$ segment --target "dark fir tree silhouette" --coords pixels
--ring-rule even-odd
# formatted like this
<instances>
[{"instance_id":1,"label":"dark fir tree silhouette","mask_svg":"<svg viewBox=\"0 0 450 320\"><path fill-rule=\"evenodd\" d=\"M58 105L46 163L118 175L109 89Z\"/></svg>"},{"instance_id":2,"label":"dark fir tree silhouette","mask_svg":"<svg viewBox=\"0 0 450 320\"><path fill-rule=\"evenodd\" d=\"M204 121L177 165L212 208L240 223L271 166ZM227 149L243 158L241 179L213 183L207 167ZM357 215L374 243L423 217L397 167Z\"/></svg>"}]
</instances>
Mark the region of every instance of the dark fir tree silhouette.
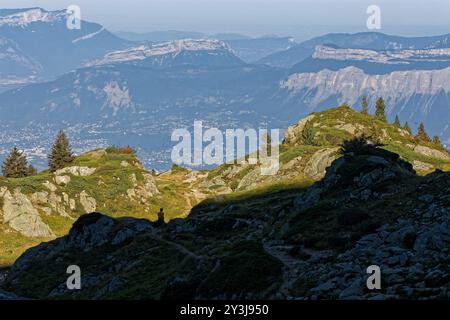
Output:
<instances>
[{"instance_id":1,"label":"dark fir tree silhouette","mask_svg":"<svg viewBox=\"0 0 450 320\"><path fill-rule=\"evenodd\" d=\"M51 150L48 163L49 167L52 172L63 168L70 164L74 159L69 141L66 135L63 130L60 130L57 135L54 143Z\"/></svg>"},{"instance_id":2,"label":"dark fir tree silhouette","mask_svg":"<svg viewBox=\"0 0 450 320\"><path fill-rule=\"evenodd\" d=\"M402 127L401 126L400 121L398 115L396 115L393 125L398 128Z\"/></svg>"},{"instance_id":3,"label":"dark fir tree silhouette","mask_svg":"<svg viewBox=\"0 0 450 320\"><path fill-rule=\"evenodd\" d=\"M383 98L380 97L376 102L376 106L375 117L380 120L386 122L385 108L385 104Z\"/></svg>"},{"instance_id":4,"label":"dark fir tree silhouette","mask_svg":"<svg viewBox=\"0 0 450 320\"><path fill-rule=\"evenodd\" d=\"M304 144L307 145L314 145L315 131L313 125L312 125L309 120L305 125L303 130L302 133L302 139Z\"/></svg>"},{"instance_id":5,"label":"dark fir tree silhouette","mask_svg":"<svg viewBox=\"0 0 450 320\"><path fill-rule=\"evenodd\" d=\"M33 166L30 164L28 167L28 176L32 176L37 174L37 169Z\"/></svg>"},{"instance_id":6,"label":"dark fir tree silhouette","mask_svg":"<svg viewBox=\"0 0 450 320\"><path fill-rule=\"evenodd\" d=\"M377 140L373 142L369 142L369 137L362 135L363 136L358 136L348 140L344 140L341 146L340 153L346 155L351 154L355 155L362 154L367 154L369 151L377 148L383 146L383 144Z\"/></svg>"},{"instance_id":7,"label":"dark fir tree silhouette","mask_svg":"<svg viewBox=\"0 0 450 320\"><path fill-rule=\"evenodd\" d=\"M26 157L23 152L21 152L18 148L14 147L4 161L2 168L3 176L7 178L19 178L26 177L34 173L35 169L31 173L30 170L31 166L29 166Z\"/></svg>"},{"instance_id":8,"label":"dark fir tree silhouette","mask_svg":"<svg viewBox=\"0 0 450 320\"><path fill-rule=\"evenodd\" d=\"M419 125L418 130L416 137L417 140L423 141L430 142L431 140L425 130L425 127L422 121Z\"/></svg>"},{"instance_id":9,"label":"dark fir tree silhouette","mask_svg":"<svg viewBox=\"0 0 450 320\"><path fill-rule=\"evenodd\" d=\"M408 123L409 122L405 122L404 126L403 127L404 131L405 130L410 134L412 133L411 129Z\"/></svg>"},{"instance_id":10,"label":"dark fir tree silhouette","mask_svg":"<svg viewBox=\"0 0 450 320\"><path fill-rule=\"evenodd\" d=\"M437 145L438 146L442 146L442 144L439 137L438 136L434 136L432 139L433 144Z\"/></svg>"},{"instance_id":11,"label":"dark fir tree silhouette","mask_svg":"<svg viewBox=\"0 0 450 320\"><path fill-rule=\"evenodd\" d=\"M368 97L364 96L362 98L362 113L366 115L370 114L368 112L368 107L367 98Z\"/></svg>"}]
</instances>

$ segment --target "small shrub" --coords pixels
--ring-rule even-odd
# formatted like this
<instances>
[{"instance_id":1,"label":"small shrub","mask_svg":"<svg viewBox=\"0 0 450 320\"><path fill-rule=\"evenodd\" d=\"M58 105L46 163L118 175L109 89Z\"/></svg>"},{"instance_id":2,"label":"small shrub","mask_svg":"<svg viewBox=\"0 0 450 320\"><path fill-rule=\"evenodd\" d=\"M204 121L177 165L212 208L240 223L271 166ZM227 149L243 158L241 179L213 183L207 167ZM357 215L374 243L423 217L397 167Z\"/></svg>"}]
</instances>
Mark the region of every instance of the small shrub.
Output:
<instances>
[{"instance_id":1,"label":"small shrub","mask_svg":"<svg viewBox=\"0 0 450 320\"><path fill-rule=\"evenodd\" d=\"M302 133L302 140L305 145L314 145L315 133L315 131L313 125L312 125L309 120L305 125L303 130Z\"/></svg>"},{"instance_id":2,"label":"small shrub","mask_svg":"<svg viewBox=\"0 0 450 320\"><path fill-rule=\"evenodd\" d=\"M239 185L239 180L235 180L230 184L230 188L234 191L236 191Z\"/></svg>"},{"instance_id":3,"label":"small shrub","mask_svg":"<svg viewBox=\"0 0 450 320\"><path fill-rule=\"evenodd\" d=\"M115 146L111 146L106 149L106 151L107 153L112 154L134 154L136 153L135 149L130 146L121 146L123 147Z\"/></svg>"},{"instance_id":4,"label":"small shrub","mask_svg":"<svg viewBox=\"0 0 450 320\"><path fill-rule=\"evenodd\" d=\"M361 136L348 140L346 140L342 143L341 148L341 153L345 155L353 153L354 155L367 154L371 154L373 150L374 149L383 145L377 141L372 143L368 141L368 139L365 135L361 135Z\"/></svg>"}]
</instances>

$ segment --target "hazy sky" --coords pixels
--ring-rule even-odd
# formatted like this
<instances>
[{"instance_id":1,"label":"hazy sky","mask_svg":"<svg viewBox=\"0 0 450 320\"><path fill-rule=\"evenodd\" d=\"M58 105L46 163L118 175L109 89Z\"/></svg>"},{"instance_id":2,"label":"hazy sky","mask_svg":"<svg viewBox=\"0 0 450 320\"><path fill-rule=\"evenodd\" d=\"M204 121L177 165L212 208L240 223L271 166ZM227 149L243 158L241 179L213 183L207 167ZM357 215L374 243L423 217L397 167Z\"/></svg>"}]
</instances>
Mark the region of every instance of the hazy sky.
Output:
<instances>
[{"instance_id":1,"label":"hazy sky","mask_svg":"<svg viewBox=\"0 0 450 320\"><path fill-rule=\"evenodd\" d=\"M46 9L61 9L73 4L81 6L83 19L101 23L111 30L123 30L143 32L157 30L184 30L201 31L209 33L226 32L238 32L251 35L263 35L268 34L291 35L306 33L341 31L364 31L367 19L366 8L373 4L379 5L382 11L382 31L409 34L450 33L450 0L255 0L63 0L0 0L0 8L11 8L40 6Z\"/></svg>"}]
</instances>

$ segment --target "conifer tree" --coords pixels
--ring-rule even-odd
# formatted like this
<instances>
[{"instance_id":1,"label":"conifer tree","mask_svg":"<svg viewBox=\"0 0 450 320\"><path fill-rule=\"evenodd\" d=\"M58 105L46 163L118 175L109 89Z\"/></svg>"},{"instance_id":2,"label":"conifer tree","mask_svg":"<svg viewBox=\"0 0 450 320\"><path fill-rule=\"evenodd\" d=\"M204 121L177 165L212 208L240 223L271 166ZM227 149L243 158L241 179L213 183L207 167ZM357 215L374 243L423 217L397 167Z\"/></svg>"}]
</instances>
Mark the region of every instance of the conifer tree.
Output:
<instances>
[{"instance_id":1,"label":"conifer tree","mask_svg":"<svg viewBox=\"0 0 450 320\"><path fill-rule=\"evenodd\" d=\"M33 166L30 164L28 167L28 176L32 176L37 174L37 169Z\"/></svg>"},{"instance_id":2,"label":"conifer tree","mask_svg":"<svg viewBox=\"0 0 450 320\"><path fill-rule=\"evenodd\" d=\"M398 128L402 127L401 126L400 121L398 115L396 115L393 125Z\"/></svg>"},{"instance_id":3,"label":"conifer tree","mask_svg":"<svg viewBox=\"0 0 450 320\"><path fill-rule=\"evenodd\" d=\"M315 131L313 125L312 125L309 120L305 125L303 130L302 133L302 139L304 144L307 145L314 145Z\"/></svg>"},{"instance_id":4,"label":"conifer tree","mask_svg":"<svg viewBox=\"0 0 450 320\"><path fill-rule=\"evenodd\" d=\"M23 152L19 151L15 146L10 153L4 161L2 168L3 176L7 178L21 178L30 175L28 163L26 157Z\"/></svg>"},{"instance_id":5,"label":"conifer tree","mask_svg":"<svg viewBox=\"0 0 450 320\"><path fill-rule=\"evenodd\" d=\"M433 144L438 145L436 146L440 146L442 145L439 137L438 136L434 136L432 140Z\"/></svg>"},{"instance_id":6,"label":"conifer tree","mask_svg":"<svg viewBox=\"0 0 450 320\"><path fill-rule=\"evenodd\" d=\"M50 171L54 172L65 167L71 163L74 159L69 141L66 135L63 130L60 130L57 135L49 156L48 163Z\"/></svg>"},{"instance_id":7,"label":"conifer tree","mask_svg":"<svg viewBox=\"0 0 450 320\"><path fill-rule=\"evenodd\" d=\"M430 142L431 140L427 134L425 130L425 127L422 121L419 125L418 130L416 137L417 140L426 141L426 142Z\"/></svg>"},{"instance_id":8,"label":"conifer tree","mask_svg":"<svg viewBox=\"0 0 450 320\"><path fill-rule=\"evenodd\" d=\"M366 115L370 114L368 112L368 107L367 98L368 97L364 96L362 98L362 114Z\"/></svg>"},{"instance_id":9,"label":"conifer tree","mask_svg":"<svg viewBox=\"0 0 450 320\"><path fill-rule=\"evenodd\" d=\"M405 122L404 126L403 127L404 131L405 130L410 134L412 133L411 129L408 123L409 122Z\"/></svg>"},{"instance_id":10,"label":"conifer tree","mask_svg":"<svg viewBox=\"0 0 450 320\"><path fill-rule=\"evenodd\" d=\"M376 102L376 106L375 117L380 120L386 122L385 108L385 104L383 98L380 97Z\"/></svg>"}]
</instances>

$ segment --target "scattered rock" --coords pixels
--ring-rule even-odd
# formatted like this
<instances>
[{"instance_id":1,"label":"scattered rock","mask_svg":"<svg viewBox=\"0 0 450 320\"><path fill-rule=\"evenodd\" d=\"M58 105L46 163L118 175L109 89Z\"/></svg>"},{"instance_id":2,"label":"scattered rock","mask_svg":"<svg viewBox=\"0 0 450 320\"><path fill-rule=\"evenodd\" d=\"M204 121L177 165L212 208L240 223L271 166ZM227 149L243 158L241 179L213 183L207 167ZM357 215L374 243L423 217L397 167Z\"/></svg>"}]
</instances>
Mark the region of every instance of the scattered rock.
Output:
<instances>
[{"instance_id":1,"label":"scattered rock","mask_svg":"<svg viewBox=\"0 0 450 320\"><path fill-rule=\"evenodd\" d=\"M341 149L337 147L335 148L329 148L320 150L313 154L313 155L307 163L304 170L304 174L308 177L314 179L319 179L323 178L326 172L326 168L330 166L333 161L338 157L338 151Z\"/></svg>"},{"instance_id":2,"label":"scattered rock","mask_svg":"<svg viewBox=\"0 0 450 320\"><path fill-rule=\"evenodd\" d=\"M95 212L96 210L97 204L95 199L91 197L83 190L80 194L80 202L84 209L86 213Z\"/></svg>"},{"instance_id":3,"label":"scattered rock","mask_svg":"<svg viewBox=\"0 0 450 320\"><path fill-rule=\"evenodd\" d=\"M301 140L301 135L305 126L307 122L314 119L315 115L309 115L297 123L296 125L288 127L287 131L286 129L284 140L283 143L294 145L298 145L301 143L302 139Z\"/></svg>"},{"instance_id":4,"label":"scattered rock","mask_svg":"<svg viewBox=\"0 0 450 320\"><path fill-rule=\"evenodd\" d=\"M414 149L415 152L422 154L429 157L432 157L444 160L449 160L450 158L449 154L442 151L441 151L424 146L421 145L417 145Z\"/></svg>"},{"instance_id":5,"label":"scattered rock","mask_svg":"<svg viewBox=\"0 0 450 320\"><path fill-rule=\"evenodd\" d=\"M412 164L413 164L413 169L417 171L430 171L434 169L434 166L428 163L423 162L418 160L414 160Z\"/></svg>"},{"instance_id":6,"label":"scattered rock","mask_svg":"<svg viewBox=\"0 0 450 320\"><path fill-rule=\"evenodd\" d=\"M70 176L55 176L55 183L58 185L63 185L65 186L69 184L71 180Z\"/></svg>"},{"instance_id":7,"label":"scattered rock","mask_svg":"<svg viewBox=\"0 0 450 320\"><path fill-rule=\"evenodd\" d=\"M13 229L28 237L53 237L54 235L50 228L42 221L38 212L33 206L32 202L28 199L26 195L22 194L19 189L15 189L12 195L8 190L3 194L3 221Z\"/></svg>"},{"instance_id":8,"label":"scattered rock","mask_svg":"<svg viewBox=\"0 0 450 320\"><path fill-rule=\"evenodd\" d=\"M77 166L73 166L71 167L67 167L56 171L55 174L57 176L68 174L75 176L85 177L94 174L96 170L96 168L82 167Z\"/></svg>"},{"instance_id":9,"label":"scattered rock","mask_svg":"<svg viewBox=\"0 0 450 320\"><path fill-rule=\"evenodd\" d=\"M107 153L105 149L98 149L100 150L96 150L85 153L85 155L91 157L95 159L98 159L104 157Z\"/></svg>"},{"instance_id":10,"label":"scattered rock","mask_svg":"<svg viewBox=\"0 0 450 320\"><path fill-rule=\"evenodd\" d=\"M53 192L57 191L57 187L55 185L48 181L47 180L44 184L43 182L43 186L47 188L49 191Z\"/></svg>"}]
</instances>

